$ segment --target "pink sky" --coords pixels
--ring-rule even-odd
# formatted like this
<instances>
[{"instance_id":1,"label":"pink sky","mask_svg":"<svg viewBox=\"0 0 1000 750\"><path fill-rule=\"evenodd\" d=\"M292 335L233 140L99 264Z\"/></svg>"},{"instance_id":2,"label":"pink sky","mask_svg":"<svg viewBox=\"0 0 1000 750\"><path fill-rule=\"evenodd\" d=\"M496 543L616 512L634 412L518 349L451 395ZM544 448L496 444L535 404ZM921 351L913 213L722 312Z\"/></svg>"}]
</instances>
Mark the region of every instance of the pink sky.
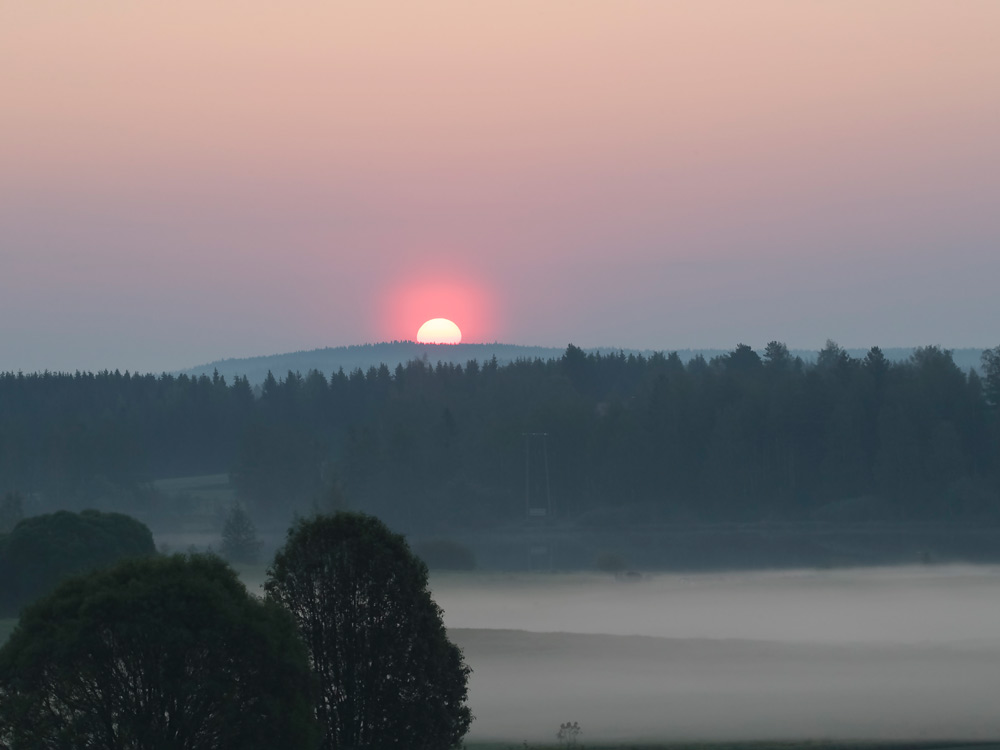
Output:
<instances>
[{"instance_id":1,"label":"pink sky","mask_svg":"<svg viewBox=\"0 0 1000 750\"><path fill-rule=\"evenodd\" d=\"M747 2L536 2L268 2L74 3L34 0L0 5L0 369L172 369L220 358L414 337L421 317L452 317L470 341L653 348L760 346L774 338L795 347L895 345L996 346L1000 304L1000 3L967 1Z\"/></svg>"}]
</instances>

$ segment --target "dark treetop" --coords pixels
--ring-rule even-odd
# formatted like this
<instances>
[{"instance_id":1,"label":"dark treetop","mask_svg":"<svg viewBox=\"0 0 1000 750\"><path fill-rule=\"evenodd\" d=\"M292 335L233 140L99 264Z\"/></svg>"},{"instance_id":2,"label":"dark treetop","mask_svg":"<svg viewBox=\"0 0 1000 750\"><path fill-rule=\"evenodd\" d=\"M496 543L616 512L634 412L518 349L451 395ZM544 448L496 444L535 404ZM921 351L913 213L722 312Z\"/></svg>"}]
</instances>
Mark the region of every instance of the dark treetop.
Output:
<instances>
[{"instance_id":1,"label":"dark treetop","mask_svg":"<svg viewBox=\"0 0 1000 750\"><path fill-rule=\"evenodd\" d=\"M312 684L305 653L290 616L278 606L251 597L232 570L218 558L173 556L126 561L112 568L67 580L49 595L27 608L8 642L0 650L0 745L17 750L176 750L240 750L314 747L315 725L311 712Z\"/></svg>"},{"instance_id":2,"label":"dark treetop","mask_svg":"<svg viewBox=\"0 0 1000 750\"><path fill-rule=\"evenodd\" d=\"M439 608L432 600L427 586L427 567L411 553L405 541L374 517L351 512L300 520L289 532L286 544L277 554L265 585L267 596L287 608L296 619L321 687L316 712L324 731L324 748L331 750L445 750L458 746L472 719L466 703L468 670L460 650L448 640Z\"/></svg>"}]
</instances>

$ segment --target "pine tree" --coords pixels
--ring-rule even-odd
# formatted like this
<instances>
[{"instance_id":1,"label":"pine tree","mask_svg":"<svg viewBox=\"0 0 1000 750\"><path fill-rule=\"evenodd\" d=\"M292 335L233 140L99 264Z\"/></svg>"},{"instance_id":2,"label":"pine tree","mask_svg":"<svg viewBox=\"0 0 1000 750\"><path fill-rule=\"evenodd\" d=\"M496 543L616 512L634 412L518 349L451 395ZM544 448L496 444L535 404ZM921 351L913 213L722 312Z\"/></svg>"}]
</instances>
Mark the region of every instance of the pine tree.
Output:
<instances>
[{"instance_id":1,"label":"pine tree","mask_svg":"<svg viewBox=\"0 0 1000 750\"><path fill-rule=\"evenodd\" d=\"M234 563L252 564L257 562L261 551L262 543L257 534L256 528L245 509L240 504L234 504L230 510L225 520L222 531L222 553L225 558Z\"/></svg>"}]
</instances>

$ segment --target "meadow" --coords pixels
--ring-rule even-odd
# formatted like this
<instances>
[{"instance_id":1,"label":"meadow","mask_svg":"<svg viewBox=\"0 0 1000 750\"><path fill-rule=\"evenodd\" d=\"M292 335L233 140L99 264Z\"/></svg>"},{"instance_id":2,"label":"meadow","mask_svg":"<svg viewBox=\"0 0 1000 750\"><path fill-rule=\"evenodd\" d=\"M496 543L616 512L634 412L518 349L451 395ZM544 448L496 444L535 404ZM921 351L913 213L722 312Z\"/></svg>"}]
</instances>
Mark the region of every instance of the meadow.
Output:
<instances>
[{"instance_id":1,"label":"meadow","mask_svg":"<svg viewBox=\"0 0 1000 750\"><path fill-rule=\"evenodd\" d=\"M581 744L731 742L751 739L792 742L808 739L842 742L991 741L1000 735L995 696L1000 693L1000 571L991 567L913 567L826 571L736 572L726 574L654 575L633 582L587 574L453 574L432 576L432 587L453 640L461 646L471 667L470 704L476 717L469 742L553 744L561 722L579 721Z\"/></svg>"},{"instance_id":2,"label":"meadow","mask_svg":"<svg viewBox=\"0 0 1000 750\"><path fill-rule=\"evenodd\" d=\"M469 703L476 717L468 739L467 750L564 748L555 735L563 721L579 722L579 745L594 750L705 748L712 750L848 750L968 747L999 749L1000 721L995 699L1000 689L1000 568L988 566L912 566L881 568L644 575L636 579L586 573L434 573L431 578L432 595L443 608L446 626L472 668ZM266 565L237 566L248 589L259 594ZM6 640L17 621L0 619L0 642Z\"/></svg>"},{"instance_id":3,"label":"meadow","mask_svg":"<svg viewBox=\"0 0 1000 750\"><path fill-rule=\"evenodd\" d=\"M555 735L561 723L576 720L581 726L580 742L588 747L652 746L665 742L736 742L747 739L781 741L784 748L805 738L843 743L894 742L990 741L1000 736L995 697L1000 690L1000 568L991 566L915 566L902 567L681 574L646 574L636 579L589 573L431 573L431 593L442 608L450 636L463 650L471 668L470 703L475 717L468 747L556 746ZM251 591L260 591L265 565L238 568Z\"/></svg>"}]
</instances>

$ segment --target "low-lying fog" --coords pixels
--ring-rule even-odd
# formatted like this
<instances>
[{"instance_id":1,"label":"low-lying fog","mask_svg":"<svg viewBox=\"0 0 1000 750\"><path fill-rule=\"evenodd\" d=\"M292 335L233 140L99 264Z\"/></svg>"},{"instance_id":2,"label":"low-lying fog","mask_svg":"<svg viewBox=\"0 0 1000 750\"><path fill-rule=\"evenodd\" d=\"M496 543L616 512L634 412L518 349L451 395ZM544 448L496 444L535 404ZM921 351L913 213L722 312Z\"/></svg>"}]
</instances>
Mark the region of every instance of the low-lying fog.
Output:
<instances>
[{"instance_id":1,"label":"low-lying fog","mask_svg":"<svg viewBox=\"0 0 1000 750\"><path fill-rule=\"evenodd\" d=\"M912 567L908 568L649 576L633 581L583 574L437 574L431 579L434 598L444 608L446 624L473 669L469 701L476 716L471 737L553 741L560 722L578 721L583 742L600 739L857 738L997 738L1000 728L1000 567Z\"/></svg>"}]
</instances>

